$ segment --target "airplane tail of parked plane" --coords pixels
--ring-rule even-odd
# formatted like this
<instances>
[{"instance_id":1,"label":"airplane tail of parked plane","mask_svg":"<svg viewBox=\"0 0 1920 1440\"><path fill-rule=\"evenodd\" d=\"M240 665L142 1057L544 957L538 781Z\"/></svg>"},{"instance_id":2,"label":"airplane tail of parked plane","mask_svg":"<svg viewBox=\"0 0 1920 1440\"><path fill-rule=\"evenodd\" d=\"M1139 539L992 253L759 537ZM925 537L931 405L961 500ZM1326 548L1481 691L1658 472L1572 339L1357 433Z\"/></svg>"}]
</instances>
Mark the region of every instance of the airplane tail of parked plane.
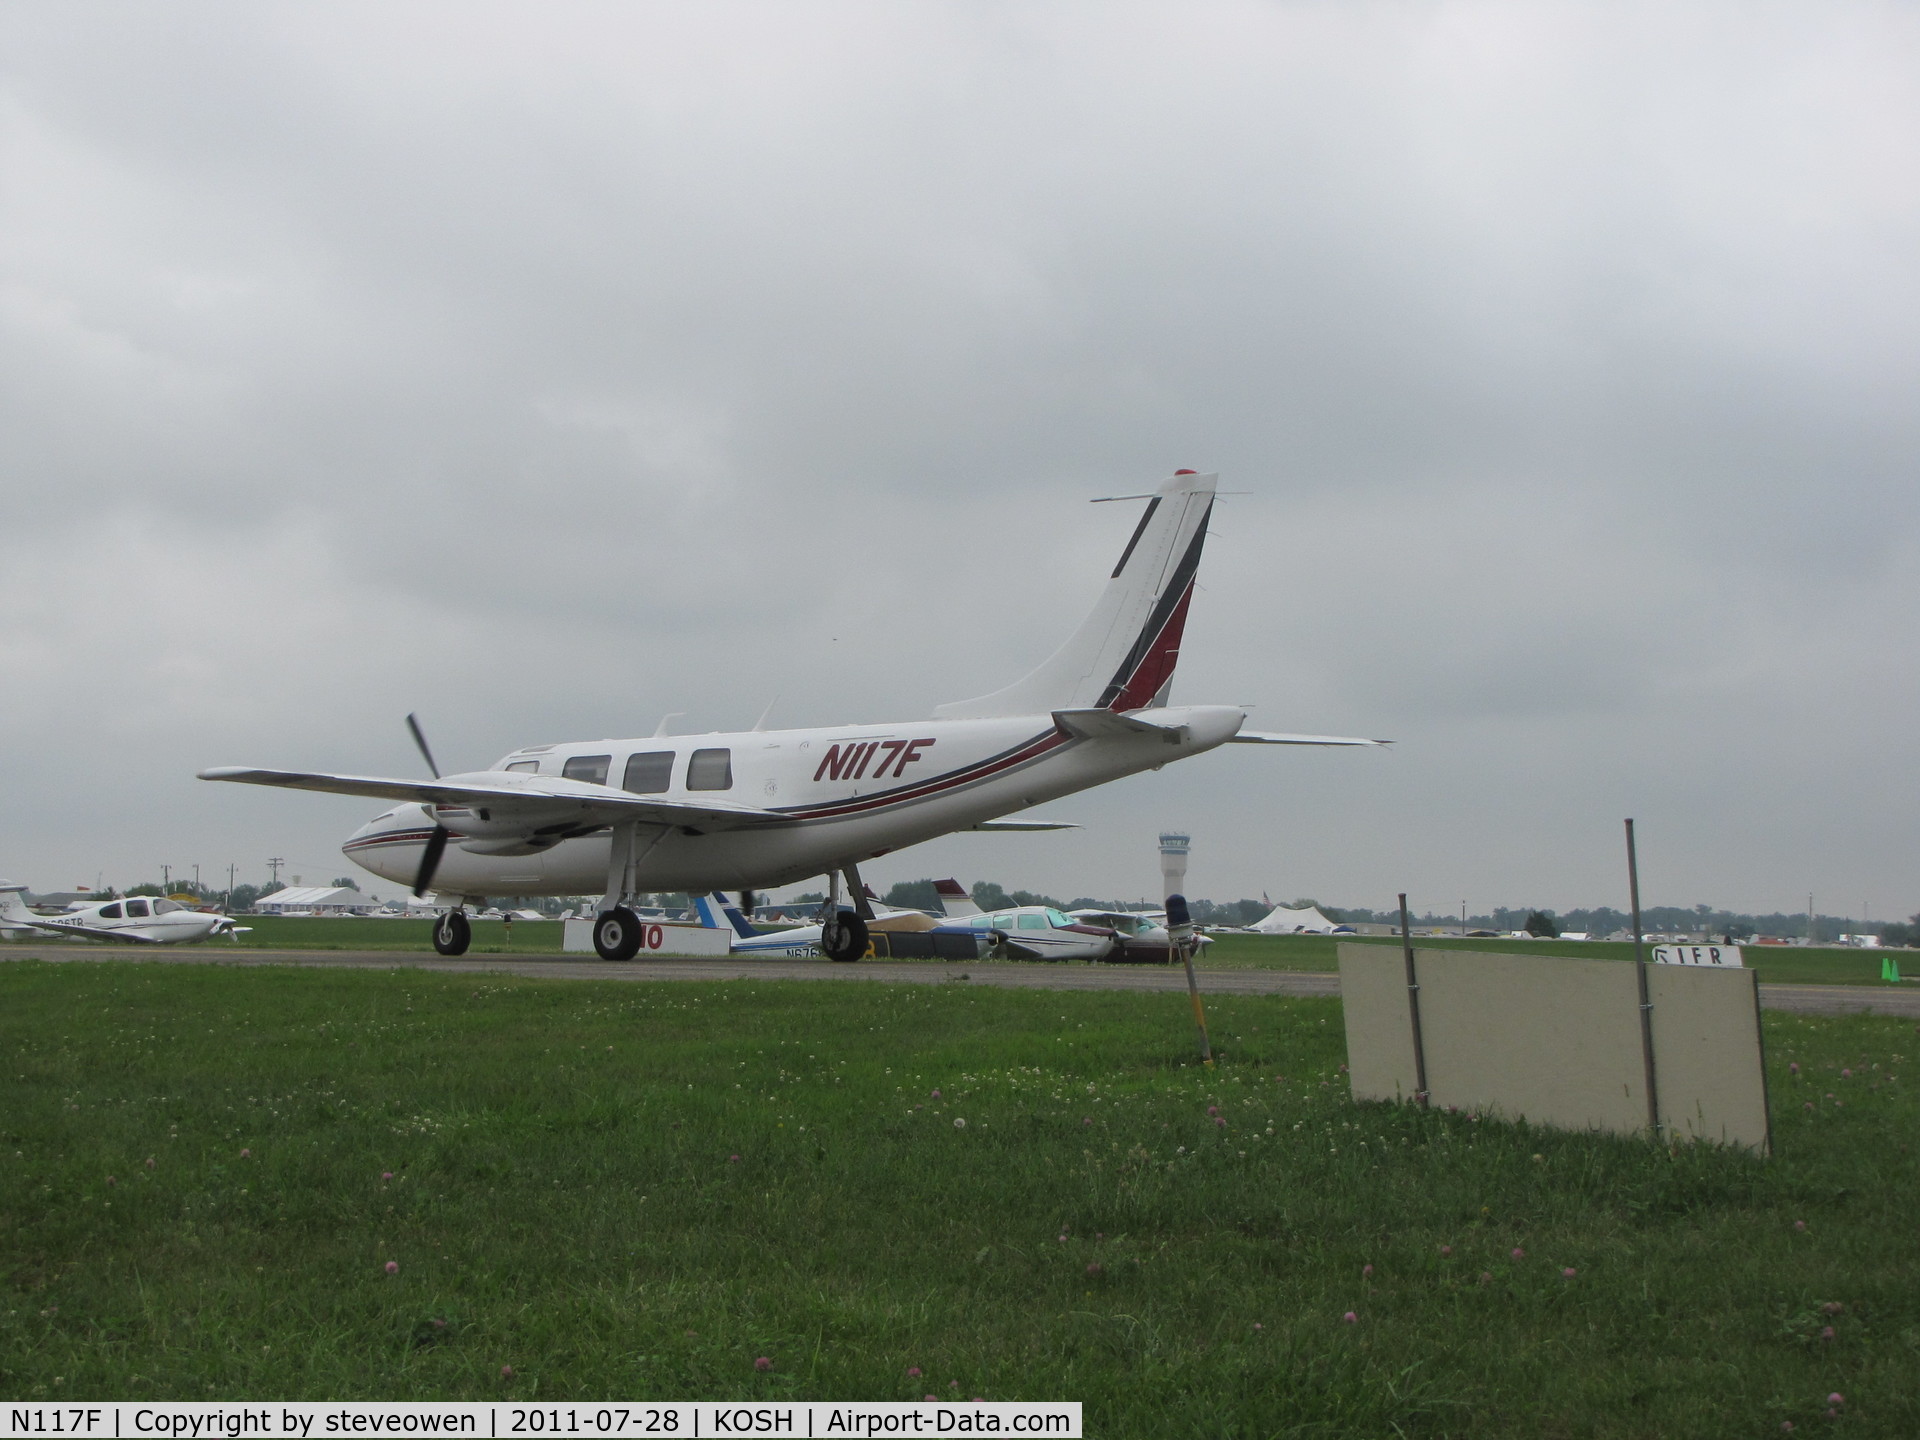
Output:
<instances>
[{"instance_id":1,"label":"airplane tail of parked plane","mask_svg":"<svg viewBox=\"0 0 1920 1440\"><path fill-rule=\"evenodd\" d=\"M38 918L27 909L23 897L27 887L10 881L0 881L0 928L5 928L4 921L23 921L30 927Z\"/></svg>"},{"instance_id":2,"label":"airplane tail of parked plane","mask_svg":"<svg viewBox=\"0 0 1920 1440\"><path fill-rule=\"evenodd\" d=\"M706 928L717 929L731 928L736 936L747 939L756 938L760 932L756 931L740 908L718 890L708 894L693 897L693 904L701 925Z\"/></svg>"},{"instance_id":3,"label":"airplane tail of parked plane","mask_svg":"<svg viewBox=\"0 0 1920 1440\"><path fill-rule=\"evenodd\" d=\"M968 891L955 879L947 879L934 882L936 893L944 913L951 918L982 914L981 908L972 900Z\"/></svg>"},{"instance_id":4,"label":"airplane tail of parked plane","mask_svg":"<svg viewBox=\"0 0 1920 1440\"><path fill-rule=\"evenodd\" d=\"M935 716L945 719L985 718L1095 708L1125 711L1166 703L1218 478L1181 470L1146 498L1149 503L1093 611L1069 640L1037 669L1003 690L935 707Z\"/></svg>"}]
</instances>

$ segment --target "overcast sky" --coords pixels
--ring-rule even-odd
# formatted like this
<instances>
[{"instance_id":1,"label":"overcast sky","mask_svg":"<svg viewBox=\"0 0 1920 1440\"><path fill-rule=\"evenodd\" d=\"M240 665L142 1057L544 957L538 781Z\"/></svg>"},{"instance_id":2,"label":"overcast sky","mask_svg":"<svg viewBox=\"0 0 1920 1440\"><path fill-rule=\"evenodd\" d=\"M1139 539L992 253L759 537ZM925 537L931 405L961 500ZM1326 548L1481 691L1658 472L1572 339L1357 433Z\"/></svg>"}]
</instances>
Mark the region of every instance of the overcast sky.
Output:
<instances>
[{"instance_id":1,"label":"overcast sky","mask_svg":"<svg viewBox=\"0 0 1920 1440\"><path fill-rule=\"evenodd\" d=\"M1159 828L1192 831L1191 892L1421 907L1625 904L1620 818L1638 817L1646 901L1896 917L1920 909L1915 749L1920 582L1920 12L1907 5L1204 4L101 4L13 0L0 19L0 872L43 890L190 871L262 881L271 854L312 884L350 871L337 846L379 803L198 783L213 763L419 773L401 717L419 711L445 769L482 767L518 744L683 729L819 723L907 718L1009 681L1054 648L1092 602L1136 516L1088 498L1148 488L1177 466L1220 471L1222 490L1174 699L1255 704L1256 726L1394 737L1391 753L1230 749L1045 807L1081 832L955 837L872 864L873 883L949 874L1072 895L1151 894Z\"/></svg>"}]
</instances>

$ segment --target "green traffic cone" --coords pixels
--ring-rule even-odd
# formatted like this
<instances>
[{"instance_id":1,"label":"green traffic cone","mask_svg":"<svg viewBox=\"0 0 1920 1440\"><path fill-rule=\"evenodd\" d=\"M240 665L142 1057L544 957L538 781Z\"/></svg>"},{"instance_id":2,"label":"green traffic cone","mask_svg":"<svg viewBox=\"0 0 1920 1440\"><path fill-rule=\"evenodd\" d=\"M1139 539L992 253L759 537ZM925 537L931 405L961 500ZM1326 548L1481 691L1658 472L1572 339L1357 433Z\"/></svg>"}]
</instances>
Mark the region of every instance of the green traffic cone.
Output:
<instances>
[{"instance_id":1,"label":"green traffic cone","mask_svg":"<svg viewBox=\"0 0 1920 1440\"><path fill-rule=\"evenodd\" d=\"M1889 957L1887 964L1889 974L1888 978L1893 982L1900 982L1902 978L1897 961Z\"/></svg>"}]
</instances>

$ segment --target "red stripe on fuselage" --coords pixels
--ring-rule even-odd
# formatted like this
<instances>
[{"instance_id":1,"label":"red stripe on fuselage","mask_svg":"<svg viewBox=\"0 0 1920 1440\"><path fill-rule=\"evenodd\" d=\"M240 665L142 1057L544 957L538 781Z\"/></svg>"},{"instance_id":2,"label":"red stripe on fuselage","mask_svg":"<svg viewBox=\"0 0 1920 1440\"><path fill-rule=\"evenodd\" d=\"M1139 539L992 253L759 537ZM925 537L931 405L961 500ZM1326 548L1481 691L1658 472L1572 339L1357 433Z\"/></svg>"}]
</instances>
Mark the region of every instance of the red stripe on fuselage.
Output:
<instances>
[{"instance_id":1,"label":"red stripe on fuselage","mask_svg":"<svg viewBox=\"0 0 1920 1440\"><path fill-rule=\"evenodd\" d=\"M815 806L782 810L782 814L794 820L809 820L861 813L888 806L924 799L995 776L1036 759L1067 741L1057 732L1047 732L999 755L947 774L891 791Z\"/></svg>"}]
</instances>

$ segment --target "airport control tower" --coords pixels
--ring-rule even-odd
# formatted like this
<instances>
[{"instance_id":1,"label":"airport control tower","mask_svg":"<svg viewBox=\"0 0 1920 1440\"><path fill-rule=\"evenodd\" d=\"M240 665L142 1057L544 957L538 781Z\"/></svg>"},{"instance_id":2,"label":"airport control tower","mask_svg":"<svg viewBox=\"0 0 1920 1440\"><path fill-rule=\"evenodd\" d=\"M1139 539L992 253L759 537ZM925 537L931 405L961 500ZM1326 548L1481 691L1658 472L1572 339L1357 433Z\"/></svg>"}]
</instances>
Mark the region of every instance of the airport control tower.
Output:
<instances>
[{"instance_id":1,"label":"airport control tower","mask_svg":"<svg viewBox=\"0 0 1920 1440\"><path fill-rule=\"evenodd\" d=\"M1161 833L1159 843L1163 882L1162 897L1174 894L1185 894L1185 879L1191 836L1181 833Z\"/></svg>"}]
</instances>

